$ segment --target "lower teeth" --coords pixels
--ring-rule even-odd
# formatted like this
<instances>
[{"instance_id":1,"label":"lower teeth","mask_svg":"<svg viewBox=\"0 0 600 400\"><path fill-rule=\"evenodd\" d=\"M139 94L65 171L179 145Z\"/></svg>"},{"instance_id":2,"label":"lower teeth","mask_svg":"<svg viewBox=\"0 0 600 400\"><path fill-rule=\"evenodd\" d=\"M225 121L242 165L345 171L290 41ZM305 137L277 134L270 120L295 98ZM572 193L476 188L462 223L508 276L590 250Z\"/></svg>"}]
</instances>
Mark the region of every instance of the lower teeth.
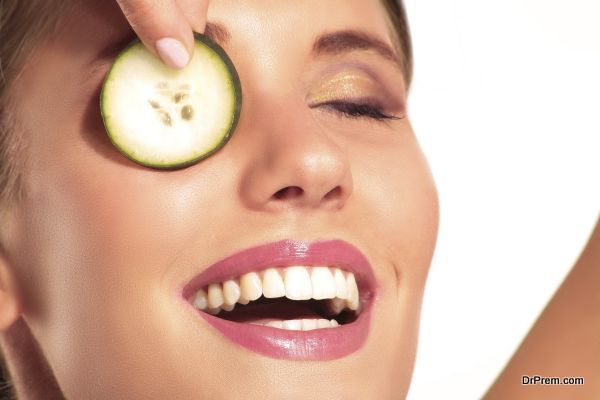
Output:
<instances>
[{"instance_id":1,"label":"lower teeth","mask_svg":"<svg viewBox=\"0 0 600 400\"><path fill-rule=\"evenodd\" d=\"M272 321L266 323L252 322L250 324L265 326L279 329L288 330L298 330L307 331L317 329L332 328L340 326L338 322L334 319L329 320L325 319L296 319L298 320Z\"/></svg>"}]
</instances>

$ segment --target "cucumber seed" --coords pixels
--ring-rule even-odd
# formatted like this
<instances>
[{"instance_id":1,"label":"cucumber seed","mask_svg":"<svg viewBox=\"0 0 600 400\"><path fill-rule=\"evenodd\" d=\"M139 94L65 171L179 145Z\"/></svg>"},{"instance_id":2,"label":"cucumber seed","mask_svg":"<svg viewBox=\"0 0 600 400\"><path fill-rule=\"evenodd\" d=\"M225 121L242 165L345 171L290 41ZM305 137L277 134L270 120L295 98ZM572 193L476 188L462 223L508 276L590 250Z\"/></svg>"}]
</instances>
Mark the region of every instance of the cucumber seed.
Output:
<instances>
[{"instance_id":1,"label":"cucumber seed","mask_svg":"<svg viewBox=\"0 0 600 400\"><path fill-rule=\"evenodd\" d=\"M161 122L167 126L172 126L172 120L170 114L166 111L162 109L161 108L158 112L159 117L161 120Z\"/></svg>"},{"instance_id":2,"label":"cucumber seed","mask_svg":"<svg viewBox=\"0 0 600 400\"><path fill-rule=\"evenodd\" d=\"M182 119L188 121L192 119L193 117L194 112L192 106L190 105L185 105L181 110L181 115Z\"/></svg>"},{"instance_id":3,"label":"cucumber seed","mask_svg":"<svg viewBox=\"0 0 600 400\"><path fill-rule=\"evenodd\" d=\"M174 95L173 99L175 103L179 103L183 100L187 99L188 97L187 93L183 92L179 92Z\"/></svg>"}]
</instances>

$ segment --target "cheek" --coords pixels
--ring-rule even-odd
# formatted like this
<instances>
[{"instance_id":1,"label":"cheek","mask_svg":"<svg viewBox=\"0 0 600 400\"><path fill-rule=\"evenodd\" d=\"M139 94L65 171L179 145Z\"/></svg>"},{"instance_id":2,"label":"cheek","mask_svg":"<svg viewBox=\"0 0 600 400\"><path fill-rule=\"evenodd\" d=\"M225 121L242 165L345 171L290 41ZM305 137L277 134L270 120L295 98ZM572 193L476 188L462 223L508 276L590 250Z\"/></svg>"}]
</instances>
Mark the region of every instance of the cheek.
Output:
<instances>
[{"instance_id":1,"label":"cheek","mask_svg":"<svg viewBox=\"0 0 600 400\"><path fill-rule=\"evenodd\" d=\"M372 360L375 365L383 365L376 375L381 381L381 387L391 389L383 398L403 397L402 391L409 387L417 343L420 312L423 292L437 237L439 214L438 196L433 179L426 161L412 133L407 131L405 138L388 150L381 148L371 154L366 153L365 166L354 182L363 188L359 195L359 208L363 209L361 226L365 228L366 241L374 244L374 258L385 263L376 266L376 273L381 279L379 306L374 314L375 326L379 326L380 330L375 330L373 342L378 346L377 357ZM395 382L391 388L389 382Z\"/></svg>"},{"instance_id":2,"label":"cheek","mask_svg":"<svg viewBox=\"0 0 600 400\"><path fill-rule=\"evenodd\" d=\"M363 187L359 195L362 203L364 224L370 237L370 243L376 243L380 258L391 261L398 277L398 286L416 293L422 290L427 275L437 236L439 217L438 194L427 162L412 132L407 130L398 142L386 149L382 147L371 153L366 153L364 163L365 167L360 169L361 175L356 177L356 184Z\"/></svg>"},{"instance_id":3,"label":"cheek","mask_svg":"<svg viewBox=\"0 0 600 400\"><path fill-rule=\"evenodd\" d=\"M120 163L109 162L91 147L70 145L60 137L67 132L77 132L74 127L68 127L53 135L47 147L32 143L29 155L33 160L24 180L25 196L20 207L24 223L18 252L19 268L28 303L27 317L58 374L83 382L94 380L81 375L91 370L104 375L93 378L106 382L119 382L119 377L111 376L124 369L115 367L135 358L143 365L161 365L153 357L171 346L161 342L164 335L140 335L140 332L161 332L164 322L148 310L164 309L165 296L160 287L164 275L177 261L182 248L187 244L205 240L209 232L215 235L219 225L207 205L216 203L215 198L225 198L214 183L215 178L194 171L192 178L183 173L160 172L128 167ZM85 360L95 360L93 366L82 368L90 362ZM139 357L140 351L149 356ZM163 355L163 364L169 356Z\"/></svg>"},{"instance_id":4,"label":"cheek","mask_svg":"<svg viewBox=\"0 0 600 400\"><path fill-rule=\"evenodd\" d=\"M69 159L69 163L57 161L56 156L43 151L37 153L39 168L33 168L27 176L23 212L27 216L28 246L35 244L36 264L57 280L70 282L69 292L75 296L86 294L85 299L98 291L98 286L110 291L128 282L136 282L136 287L145 288L158 282L168 266L174 263L183 246L204 233L198 227L215 226L210 213L202 213L207 204L215 203L213 196L219 196L209 178L196 178L193 185L182 174L128 168L116 163L102 161L101 156L85 148L69 150L67 146L60 155Z\"/></svg>"}]
</instances>

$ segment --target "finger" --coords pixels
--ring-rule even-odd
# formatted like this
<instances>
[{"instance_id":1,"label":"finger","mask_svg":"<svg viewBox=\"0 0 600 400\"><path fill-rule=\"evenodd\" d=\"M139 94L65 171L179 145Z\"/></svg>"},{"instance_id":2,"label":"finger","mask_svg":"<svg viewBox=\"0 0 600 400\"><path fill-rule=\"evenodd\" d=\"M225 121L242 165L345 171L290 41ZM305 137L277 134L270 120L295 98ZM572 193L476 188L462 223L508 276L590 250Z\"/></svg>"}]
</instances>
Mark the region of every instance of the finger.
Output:
<instances>
[{"instance_id":1,"label":"finger","mask_svg":"<svg viewBox=\"0 0 600 400\"><path fill-rule=\"evenodd\" d=\"M188 64L193 48L193 35L191 26L176 0L117 0L125 16L140 39L151 52L157 55L168 65L175 68L181 68Z\"/></svg>"},{"instance_id":2,"label":"finger","mask_svg":"<svg viewBox=\"0 0 600 400\"><path fill-rule=\"evenodd\" d=\"M178 0L180 8L194 32L204 33L206 25L207 17L208 6L209 0Z\"/></svg>"}]
</instances>

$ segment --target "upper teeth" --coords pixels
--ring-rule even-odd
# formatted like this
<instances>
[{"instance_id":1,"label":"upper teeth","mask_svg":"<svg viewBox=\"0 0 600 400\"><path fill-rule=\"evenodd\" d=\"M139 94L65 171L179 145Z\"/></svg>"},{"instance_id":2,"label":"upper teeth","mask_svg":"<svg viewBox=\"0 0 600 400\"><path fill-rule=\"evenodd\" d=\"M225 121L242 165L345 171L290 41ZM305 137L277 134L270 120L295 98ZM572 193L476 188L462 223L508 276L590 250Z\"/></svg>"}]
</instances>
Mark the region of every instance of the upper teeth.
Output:
<instances>
[{"instance_id":1,"label":"upper teeth","mask_svg":"<svg viewBox=\"0 0 600 400\"><path fill-rule=\"evenodd\" d=\"M304 266L292 266L283 268L269 268L263 271L247 273L238 278L230 279L220 283L212 283L196 292L190 300L194 307L215 314L222 310L231 311L236 303L245 304L261 297L272 298L286 297L292 300L332 299L328 304L336 314L346 308L357 310L359 306L359 294L354 274L336 267L316 266L312 267Z\"/></svg>"}]
</instances>

